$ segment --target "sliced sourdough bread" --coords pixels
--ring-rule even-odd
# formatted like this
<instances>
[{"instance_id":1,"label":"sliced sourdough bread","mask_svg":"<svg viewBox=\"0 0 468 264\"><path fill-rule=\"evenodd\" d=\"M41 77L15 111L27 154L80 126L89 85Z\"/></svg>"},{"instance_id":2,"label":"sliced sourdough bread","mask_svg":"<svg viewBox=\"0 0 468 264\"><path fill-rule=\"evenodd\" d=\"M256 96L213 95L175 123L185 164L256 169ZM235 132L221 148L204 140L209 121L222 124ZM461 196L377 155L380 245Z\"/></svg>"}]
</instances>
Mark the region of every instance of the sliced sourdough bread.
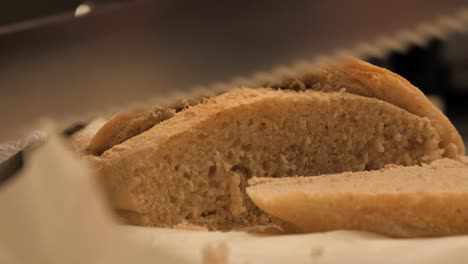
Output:
<instances>
[{"instance_id":1,"label":"sliced sourdough bread","mask_svg":"<svg viewBox=\"0 0 468 264\"><path fill-rule=\"evenodd\" d=\"M253 178L249 183L253 185L247 188L248 195L256 205L266 212L296 227L296 230L303 232L313 232L346 229L370 231L396 237L414 237L468 234L468 167L463 163L448 159L434 161L429 165L404 167L394 166L379 170L353 173L349 172L337 174L312 177L293 177L277 179L267 178Z\"/></svg>"},{"instance_id":2,"label":"sliced sourdough bread","mask_svg":"<svg viewBox=\"0 0 468 264\"><path fill-rule=\"evenodd\" d=\"M431 120L414 115L403 109L383 101L343 92L330 92L326 93L308 90L302 92L243 88L221 95L177 114L147 131L109 149L99 156L90 158L96 167L115 207L125 212L132 223L154 226L172 226L185 221L194 224L205 225L213 229L226 229L238 226L269 223L270 219L253 205L245 194L246 180L253 175L280 177L298 175L309 175L378 169L388 164L413 165L442 158L446 150L440 147L440 137Z\"/></svg>"},{"instance_id":3,"label":"sliced sourdough bread","mask_svg":"<svg viewBox=\"0 0 468 264\"><path fill-rule=\"evenodd\" d=\"M271 218L255 206L246 195L247 180L253 176L280 177L321 174L380 169L389 164L409 166L433 161L445 157L457 159L464 150L463 141L451 123L419 90L400 77L390 72L361 61L347 60L340 64L323 67L321 72L307 74L299 80L285 80L268 88L238 89L207 100L184 101L173 106L160 107L147 111L118 114L100 128L93 137L80 141L86 144L81 147L95 166L112 205L132 224L169 227L182 223L204 225L211 229L226 229L271 223Z\"/></svg>"}]
</instances>

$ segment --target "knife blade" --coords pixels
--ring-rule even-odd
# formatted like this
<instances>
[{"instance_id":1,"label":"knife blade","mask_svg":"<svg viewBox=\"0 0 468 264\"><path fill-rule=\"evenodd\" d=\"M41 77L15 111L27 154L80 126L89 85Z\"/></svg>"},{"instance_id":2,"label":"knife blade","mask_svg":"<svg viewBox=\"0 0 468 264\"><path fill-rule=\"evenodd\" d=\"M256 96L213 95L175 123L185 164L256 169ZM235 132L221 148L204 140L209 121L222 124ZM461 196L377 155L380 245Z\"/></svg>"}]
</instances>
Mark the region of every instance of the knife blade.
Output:
<instances>
[{"instance_id":1,"label":"knife blade","mask_svg":"<svg viewBox=\"0 0 468 264\"><path fill-rule=\"evenodd\" d=\"M403 50L410 44L422 45L431 37L444 38L455 32L465 32L468 24L468 11L464 0L435 1L400 1L337 0L333 1L302 1L284 2L238 1L227 3L207 1L193 3L181 1L164 2L142 1L130 2L123 7L41 27L4 35L0 39L0 78L2 85L0 112L1 121L0 140L13 138L24 132L34 130L38 117L48 117L58 121L64 127L75 121L82 121L97 116L106 115L137 107L141 108L183 97L189 98L202 94L207 95L243 85L247 86L310 70L317 64L332 61L340 56L349 55L361 58L383 56L393 50Z\"/></svg>"}]
</instances>

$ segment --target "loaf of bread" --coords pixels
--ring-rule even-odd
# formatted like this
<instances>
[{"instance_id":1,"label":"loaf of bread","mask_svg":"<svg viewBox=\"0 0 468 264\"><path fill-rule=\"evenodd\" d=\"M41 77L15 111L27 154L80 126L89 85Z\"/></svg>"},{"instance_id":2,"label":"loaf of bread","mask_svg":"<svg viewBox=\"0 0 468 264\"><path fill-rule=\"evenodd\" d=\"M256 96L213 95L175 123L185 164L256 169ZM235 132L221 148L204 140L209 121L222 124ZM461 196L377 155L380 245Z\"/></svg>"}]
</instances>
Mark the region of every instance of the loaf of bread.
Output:
<instances>
[{"instance_id":1,"label":"loaf of bread","mask_svg":"<svg viewBox=\"0 0 468 264\"><path fill-rule=\"evenodd\" d=\"M300 232L313 232L345 229L369 231L395 237L417 237L468 234L468 166L460 162L448 159L444 159L433 162L429 165L404 167L394 166L379 170L353 173L349 172L311 177L291 177L278 179L268 178L255 178L250 180L251 186L247 188L247 193L257 206L266 212L291 224Z\"/></svg>"},{"instance_id":2,"label":"loaf of bread","mask_svg":"<svg viewBox=\"0 0 468 264\"><path fill-rule=\"evenodd\" d=\"M131 224L151 226L170 227L183 223L205 226L213 230L223 230L275 222L283 223L258 208L245 193L248 179L255 177L284 177L300 175L312 176L345 172L355 172L381 169L390 164L405 166L419 165L443 158L457 159L464 151L463 141L449 120L416 88L400 77L388 71L357 60L350 60L337 65L325 66L321 72L309 74L298 80L286 80L254 89L242 88L180 108L158 108L145 113L120 114L102 126L83 148L90 154L87 158L94 166L113 206Z\"/></svg>"}]
</instances>

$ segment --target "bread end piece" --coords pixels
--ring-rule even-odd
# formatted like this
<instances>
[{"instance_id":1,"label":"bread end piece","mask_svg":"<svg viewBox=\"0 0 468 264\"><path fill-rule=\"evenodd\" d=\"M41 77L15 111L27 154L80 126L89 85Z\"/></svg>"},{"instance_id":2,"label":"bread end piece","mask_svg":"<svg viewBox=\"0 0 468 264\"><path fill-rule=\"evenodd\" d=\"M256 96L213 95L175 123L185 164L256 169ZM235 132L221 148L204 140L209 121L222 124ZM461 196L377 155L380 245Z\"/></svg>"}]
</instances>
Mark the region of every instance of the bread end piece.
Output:
<instances>
[{"instance_id":1,"label":"bread end piece","mask_svg":"<svg viewBox=\"0 0 468 264\"><path fill-rule=\"evenodd\" d=\"M320 70L311 72L299 77L300 82L302 83L303 89L309 89L326 92L336 92L344 90L350 93L362 96L374 98L390 103L420 117L427 117L432 123L438 132L441 138L441 147L446 150L444 156L450 158L456 158L460 155L465 155L465 148L464 143L459 133L447 117L416 87L402 77L388 70L354 58L348 58L335 63L322 66ZM295 89L293 87L297 81L296 79L287 79L268 85L275 88L282 88Z\"/></svg>"},{"instance_id":2,"label":"bread end piece","mask_svg":"<svg viewBox=\"0 0 468 264\"><path fill-rule=\"evenodd\" d=\"M426 237L468 234L468 166L454 160L444 159L428 165L405 167L393 167L375 171L326 175L311 177L299 177L275 179L256 179L250 182L251 186L246 189L247 193L254 203L264 211L294 226L302 232L315 232L335 230L339 229L368 231L382 234L393 237Z\"/></svg>"},{"instance_id":3,"label":"bread end piece","mask_svg":"<svg viewBox=\"0 0 468 264\"><path fill-rule=\"evenodd\" d=\"M447 117L416 87L404 78L386 69L375 66L366 62L354 59L348 59L340 66L333 69L329 68L329 72L341 75L345 84L350 84L354 81L359 81L364 82L366 86L375 90L368 90L377 94L377 97L402 108L416 115L429 118L441 137L441 144L446 150L446 157L454 158L459 155L465 155L465 148L464 143L459 133Z\"/></svg>"}]
</instances>

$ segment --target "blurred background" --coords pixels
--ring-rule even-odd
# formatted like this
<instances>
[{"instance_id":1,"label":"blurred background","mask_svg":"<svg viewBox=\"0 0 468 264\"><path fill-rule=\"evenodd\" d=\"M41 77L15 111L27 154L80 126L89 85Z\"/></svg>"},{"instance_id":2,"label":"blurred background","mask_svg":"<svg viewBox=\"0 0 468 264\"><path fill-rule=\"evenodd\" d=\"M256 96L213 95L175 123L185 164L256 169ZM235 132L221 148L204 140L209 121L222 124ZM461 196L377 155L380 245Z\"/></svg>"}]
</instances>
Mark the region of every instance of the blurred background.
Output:
<instances>
[{"instance_id":1,"label":"blurred background","mask_svg":"<svg viewBox=\"0 0 468 264\"><path fill-rule=\"evenodd\" d=\"M319 44L313 49L331 51L343 44L349 45L346 40L364 36L368 38L379 32L392 31L391 25L406 22L411 25L412 14L418 14L418 20L432 19L434 15L425 9L439 8L441 13L455 11L452 7L467 1L449 1L451 6L445 7L442 1L396 1L372 4L376 1L327 1L317 10L317 1L294 1L288 4L281 1L142 1L120 0L56 0L39 1L17 0L4 2L0 11L0 71L2 98L0 112L11 112L11 105L20 105L22 109L8 116L2 116L4 123L29 122L27 116L51 113L60 109L68 109L73 114L87 109L75 108L69 102L82 97L90 105L105 105L109 101L124 101L130 94L137 100L152 94L167 94L169 90L193 84L201 84L249 73L256 70L269 70L275 63L308 57L316 53L307 53L307 45ZM468 97L468 36L454 33L448 40L433 39L423 46L412 46L403 51L390 53L383 58L366 58L371 62L400 74L422 90L450 117L464 137L468 139L468 106L465 102ZM390 17L400 16L386 24L380 14L385 9ZM332 39L337 46L319 46L321 39ZM346 21L357 20L363 26L346 28ZM342 23L341 32L328 32L338 23ZM45 92L53 86L57 93ZM137 89L141 96L135 96ZM45 101L54 103L40 104Z\"/></svg>"}]
</instances>

